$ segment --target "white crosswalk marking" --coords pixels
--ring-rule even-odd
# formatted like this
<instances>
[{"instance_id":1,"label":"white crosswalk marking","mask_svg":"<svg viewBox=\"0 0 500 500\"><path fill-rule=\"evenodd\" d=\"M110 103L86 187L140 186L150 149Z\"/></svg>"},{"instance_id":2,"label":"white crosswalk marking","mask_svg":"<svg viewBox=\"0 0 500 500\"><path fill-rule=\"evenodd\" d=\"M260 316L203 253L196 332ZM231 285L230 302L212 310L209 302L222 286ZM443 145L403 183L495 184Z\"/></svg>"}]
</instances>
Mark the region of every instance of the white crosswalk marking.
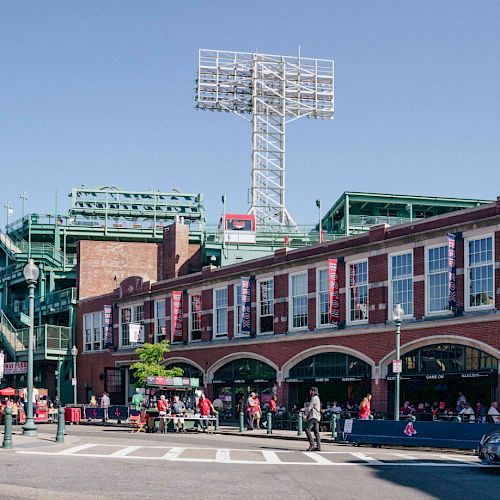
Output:
<instances>
[{"instance_id":1,"label":"white crosswalk marking","mask_svg":"<svg viewBox=\"0 0 500 500\"><path fill-rule=\"evenodd\" d=\"M59 455L71 455L76 453L80 451L86 450L93 447L97 446L99 445L93 444L84 444L77 446L58 452Z\"/></svg>"},{"instance_id":2,"label":"white crosswalk marking","mask_svg":"<svg viewBox=\"0 0 500 500\"><path fill-rule=\"evenodd\" d=\"M305 452L305 454L316 462L316 463L326 465L330 465L333 463L332 462L321 455L315 452Z\"/></svg>"},{"instance_id":3,"label":"white crosswalk marking","mask_svg":"<svg viewBox=\"0 0 500 500\"><path fill-rule=\"evenodd\" d=\"M384 463L372 457L368 456L363 453L359 452L351 452L351 455L364 461L373 464L381 465Z\"/></svg>"},{"instance_id":4,"label":"white crosswalk marking","mask_svg":"<svg viewBox=\"0 0 500 500\"><path fill-rule=\"evenodd\" d=\"M175 460L180 456L178 455L182 454L185 449L186 448L180 447L174 447L172 448L160 458L167 460Z\"/></svg>"},{"instance_id":5,"label":"white crosswalk marking","mask_svg":"<svg viewBox=\"0 0 500 500\"><path fill-rule=\"evenodd\" d=\"M415 456L399 453L392 453L392 455L408 460L418 460L418 458L414 457Z\"/></svg>"},{"instance_id":6,"label":"white crosswalk marking","mask_svg":"<svg viewBox=\"0 0 500 500\"><path fill-rule=\"evenodd\" d=\"M129 446L124 448L123 448L109 455L111 457L123 457L134 451L135 451L141 448L141 446Z\"/></svg>"},{"instance_id":7,"label":"white crosswalk marking","mask_svg":"<svg viewBox=\"0 0 500 500\"><path fill-rule=\"evenodd\" d=\"M282 463L279 457L276 452L267 450L262 450L262 454L268 464L280 464Z\"/></svg>"},{"instance_id":8,"label":"white crosswalk marking","mask_svg":"<svg viewBox=\"0 0 500 500\"><path fill-rule=\"evenodd\" d=\"M217 450L216 455L215 462L224 463L231 463L230 455L230 451L226 449L221 449Z\"/></svg>"}]
</instances>

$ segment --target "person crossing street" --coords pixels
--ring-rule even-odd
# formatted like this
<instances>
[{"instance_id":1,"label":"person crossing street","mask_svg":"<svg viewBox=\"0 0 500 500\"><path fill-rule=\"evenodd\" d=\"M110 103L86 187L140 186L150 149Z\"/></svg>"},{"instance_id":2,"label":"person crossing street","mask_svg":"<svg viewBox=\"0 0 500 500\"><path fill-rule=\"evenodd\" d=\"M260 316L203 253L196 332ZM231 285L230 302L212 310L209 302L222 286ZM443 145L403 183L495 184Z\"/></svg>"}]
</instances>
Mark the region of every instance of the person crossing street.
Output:
<instances>
[{"instance_id":1,"label":"person crossing street","mask_svg":"<svg viewBox=\"0 0 500 500\"><path fill-rule=\"evenodd\" d=\"M321 441L319 429L321 417L321 404L319 396L319 392L317 387L312 387L309 392L310 400L305 406L305 420L306 418L305 430L310 446L306 451L321 451ZM314 432L314 438L312 437Z\"/></svg>"}]
</instances>

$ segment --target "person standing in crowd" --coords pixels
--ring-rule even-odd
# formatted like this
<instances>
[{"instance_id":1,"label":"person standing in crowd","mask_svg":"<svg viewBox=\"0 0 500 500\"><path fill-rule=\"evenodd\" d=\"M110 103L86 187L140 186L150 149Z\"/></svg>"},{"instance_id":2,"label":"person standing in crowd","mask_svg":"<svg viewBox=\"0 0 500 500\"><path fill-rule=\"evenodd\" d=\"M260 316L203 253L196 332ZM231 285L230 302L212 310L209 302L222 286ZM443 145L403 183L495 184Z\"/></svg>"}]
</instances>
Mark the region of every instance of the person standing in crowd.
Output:
<instances>
[{"instance_id":1,"label":"person standing in crowd","mask_svg":"<svg viewBox=\"0 0 500 500\"><path fill-rule=\"evenodd\" d=\"M143 394L141 394L140 389L136 387L136 392L132 397L131 403L134 407L137 410L141 410L143 404L144 398Z\"/></svg>"},{"instance_id":2,"label":"person standing in crowd","mask_svg":"<svg viewBox=\"0 0 500 500\"><path fill-rule=\"evenodd\" d=\"M305 406L305 417L306 421L305 430L309 443L309 447L306 451L321 451L321 439L319 429L321 417L321 402L319 396L319 392L317 387L312 387L309 392L310 398L309 402Z\"/></svg>"},{"instance_id":3,"label":"person standing in crowd","mask_svg":"<svg viewBox=\"0 0 500 500\"><path fill-rule=\"evenodd\" d=\"M368 392L363 399L361 401L359 407L359 419L367 420L370 419L371 415L371 403L372 395Z\"/></svg>"},{"instance_id":4,"label":"person standing in crowd","mask_svg":"<svg viewBox=\"0 0 500 500\"><path fill-rule=\"evenodd\" d=\"M186 410L185 404L181 401L177 395L173 397L173 402L171 406L172 414L174 415L173 420L174 427L176 428L176 432L185 432L184 419L184 414Z\"/></svg>"},{"instance_id":5,"label":"person standing in crowd","mask_svg":"<svg viewBox=\"0 0 500 500\"><path fill-rule=\"evenodd\" d=\"M259 397L254 393L253 399L252 410L252 428L255 428L254 425L256 422L256 428L260 430L260 421L262 416L262 412Z\"/></svg>"},{"instance_id":6,"label":"person standing in crowd","mask_svg":"<svg viewBox=\"0 0 500 500\"><path fill-rule=\"evenodd\" d=\"M487 414L495 424L500 424L500 413L498 409L498 402L494 401L495 402L492 402L491 406L488 411Z\"/></svg>"},{"instance_id":7,"label":"person standing in crowd","mask_svg":"<svg viewBox=\"0 0 500 500\"><path fill-rule=\"evenodd\" d=\"M269 402L269 410L273 416L273 417L277 410L277 395L273 395L270 401Z\"/></svg>"},{"instance_id":8,"label":"person standing in crowd","mask_svg":"<svg viewBox=\"0 0 500 500\"><path fill-rule=\"evenodd\" d=\"M459 395L456 404L456 412L460 412L464 407L467 400L463 392L459 392Z\"/></svg>"},{"instance_id":9,"label":"person standing in crowd","mask_svg":"<svg viewBox=\"0 0 500 500\"><path fill-rule=\"evenodd\" d=\"M214 398L213 404L214 408L219 412L222 410L224 405L222 400L219 395L215 400Z\"/></svg>"},{"instance_id":10,"label":"person standing in crowd","mask_svg":"<svg viewBox=\"0 0 500 500\"><path fill-rule=\"evenodd\" d=\"M107 421L108 419L108 409L111 403L109 396L106 392L103 392L102 396L101 397L101 408L103 408L104 416L104 420Z\"/></svg>"},{"instance_id":11,"label":"person standing in crowd","mask_svg":"<svg viewBox=\"0 0 500 500\"><path fill-rule=\"evenodd\" d=\"M257 395L253 392L252 392L247 399L245 408L246 414L247 426L247 430L253 430L253 407L255 403L254 397Z\"/></svg>"},{"instance_id":12,"label":"person standing in crowd","mask_svg":"<svg viewBox=\"0 0 500 500\"><path fill-rule=\"evenodd\" d=\"M212 412L215 414L217 413L211 401L202 393L199 400L198 405L200 412L201 418L200 422L204 432L206 432L208 428L208 422L206 418L210 416Z\"/></svg>"}]
</instances>

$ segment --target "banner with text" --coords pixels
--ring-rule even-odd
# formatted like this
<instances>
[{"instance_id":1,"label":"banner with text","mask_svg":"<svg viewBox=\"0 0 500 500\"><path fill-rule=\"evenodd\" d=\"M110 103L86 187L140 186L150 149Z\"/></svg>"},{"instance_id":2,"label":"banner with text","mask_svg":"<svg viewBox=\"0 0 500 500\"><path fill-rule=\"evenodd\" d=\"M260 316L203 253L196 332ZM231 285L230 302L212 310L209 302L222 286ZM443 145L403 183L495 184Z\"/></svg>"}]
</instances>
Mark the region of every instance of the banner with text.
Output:
<instances>
[{"instance_id":1,"label":"banner with text","mask_svg":"<svg viewBox=\"0 0 500 500\"><path fill-rule=\"evenodd\" d=\"M131 344L144 343L144 325L143 325L136 323L133 323L129 324L129 341Z\"/></svg>"},{"instance_id":2,"label":"banner with text","mask_svg":"<svg viewBox=\"0 0 500 500\"><path fill-rule=\"evenodd\" d=\"M112 346L113 342L113 324L112 305L103 305L104 317L104 347L108 347Z\"/></svg>"},{"instance_id":3,"label":"banner with text","mask_svg":"<svg viewBox=\"0 0 500 500\"><path fill-rule=\"evenodd\" d=\"M337 323L340 318L339 293L338 266L338 259L328 259L328 280L329 302L329 317L331 323Z\"/></svg>"},{"instance_id":4,"label":"banner with text","mask_svg":"<svg viewBox=\"0 0 500 500\"><path fill-rule=\"evenodd\" d=\"M454 234L448 233L448 258L449 290L449 308L453 310L457 305L456 282L456 239Z\"/></svg>"},{"instance_id":5,"label":"banner with text","mask_svg":"<svg viewBox=\"0 0 500 500\"><path fill-rule=\"evenodd\" d=\"M172 313L171 315L172 337L174 341L183 341L183 322L182 299L182 291L172 291L171 308Z\"/></svg>"},{"instance_id":6,"label":"banner with text","mask_svg":"<svg viewBox=\"0 0 500 500\"><path fill-rule=\"evenodd\" d=\"M240 330L240 334L251 334L251 282L250 277L241 277L241 307Z\"/></svg>"}]
</instances>

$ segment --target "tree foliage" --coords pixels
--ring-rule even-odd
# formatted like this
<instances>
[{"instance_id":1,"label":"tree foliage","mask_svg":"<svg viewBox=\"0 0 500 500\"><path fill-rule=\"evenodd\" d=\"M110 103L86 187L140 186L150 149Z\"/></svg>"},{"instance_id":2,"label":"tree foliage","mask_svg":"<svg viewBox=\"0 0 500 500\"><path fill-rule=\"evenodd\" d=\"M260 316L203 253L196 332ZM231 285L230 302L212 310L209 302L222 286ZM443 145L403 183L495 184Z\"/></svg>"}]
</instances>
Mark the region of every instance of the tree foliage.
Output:
<instances>
[{"instance_id":1,"label":"tree foliage","mask_svg":"<svg viewBox=\"0 0 500 500\"><path fill-rule=\"evenodd\" d=\"M166 369L161 363L164 359L164 355L169 352L169 342L166 340L155 344L147 343L136 349L136 353L140 361L137 362L130 366L134 376L138 379L135 383L136 387L143 387L146 383L148 377L151 376L176 377L183 375L183 369L176 367Z\"/></svg>"}]
</instances>

